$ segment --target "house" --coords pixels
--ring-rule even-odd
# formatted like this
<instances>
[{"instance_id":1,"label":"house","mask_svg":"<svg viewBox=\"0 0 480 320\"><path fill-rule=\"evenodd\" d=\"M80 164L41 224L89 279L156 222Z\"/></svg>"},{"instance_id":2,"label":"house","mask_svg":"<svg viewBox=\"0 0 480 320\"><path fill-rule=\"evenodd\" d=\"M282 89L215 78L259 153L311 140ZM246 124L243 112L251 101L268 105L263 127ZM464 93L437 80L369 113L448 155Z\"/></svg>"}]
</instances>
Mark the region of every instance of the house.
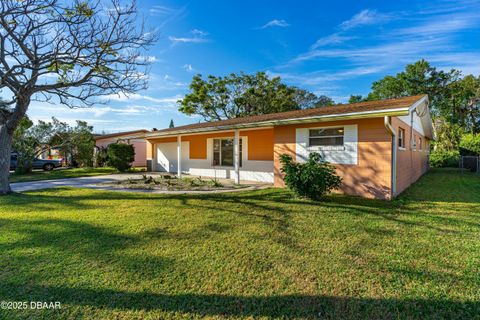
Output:
<instances>
[{"instance_id":1,"label":"house","mask_svg":"<svg viewBox=\"0 0 480 320\"><path fill-rule=\"evenodd\" d=\"M281 154L289 154L298 161L305 161L310 152L319 152L325 160L335 165L337 172L343 179L341 190L345 193L371 198L391 199L404 190L428 170L429 142L434 139L428 96L421 95L402 98L323 107L194 124L161 130L145 134L147 145L147 170L212 177L233 179L237 183L243 180L259 181L272 183L277 187L284 187L279 158Z\"/></svg>"},{"instance_id":2,"label":"house","mask_svg":"<svg viewBox=\"0 0 480 320\"><path fill-rule=\"evenodd\" d=\"M95 143L97 148L106 148L109 144L114 143L122 143L133 144L135 151L135 159L133 163L134 167L146 167L146 142L142 135L150 131L144 129L140 129L140 130L121 132L111 134L99 135L95 136Z\"/></svg>"}]
</instances>

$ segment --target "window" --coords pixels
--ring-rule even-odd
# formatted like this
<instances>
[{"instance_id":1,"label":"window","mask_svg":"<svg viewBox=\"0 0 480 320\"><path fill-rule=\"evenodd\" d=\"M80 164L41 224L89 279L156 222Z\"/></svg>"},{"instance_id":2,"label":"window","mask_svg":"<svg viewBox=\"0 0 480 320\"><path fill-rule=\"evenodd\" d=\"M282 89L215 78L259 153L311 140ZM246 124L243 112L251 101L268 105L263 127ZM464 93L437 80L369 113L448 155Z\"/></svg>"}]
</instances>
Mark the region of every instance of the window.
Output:
<instances>
[{"instance_id":1,"label":"window","mask_svg":"<svg viewBox=\"0 0 480 320\"><path fill-rule=\"evenodd\" d=\"M401 148L405 149L405 130L403 128L399 128L398 137L398 147Z\"/></svg>"},{"instance_id":2,"label":"window","mask_svg":"<svg viewBox=\"0 0 480 320\"><path fill-rule=\"evenodd\" d=\"M313 129L309 130L309 146L344 146L344 127L339 128Z\"/></svg>"},{"instance_id":3,"label":"window","mask_svg":"<svg viewBox=\"0 0 480 320\"><path fill-rule=\"evenodd\" d=\"M418 145L419 147L419 151L422 151L422 139L423 138L419 137L419 141Z\"/></svg>"},{"instance_id":4,"label":"window","mask_svg":"<svg viewBox=\"0 0 480 320\"><path fill-rule=\"evenodd\" d=\"M213 139L213 161L212 166L234 166L234 139ZM239 139L239 158L240 166L242 166L242 139Z\"/></svg>"}]
</instances>

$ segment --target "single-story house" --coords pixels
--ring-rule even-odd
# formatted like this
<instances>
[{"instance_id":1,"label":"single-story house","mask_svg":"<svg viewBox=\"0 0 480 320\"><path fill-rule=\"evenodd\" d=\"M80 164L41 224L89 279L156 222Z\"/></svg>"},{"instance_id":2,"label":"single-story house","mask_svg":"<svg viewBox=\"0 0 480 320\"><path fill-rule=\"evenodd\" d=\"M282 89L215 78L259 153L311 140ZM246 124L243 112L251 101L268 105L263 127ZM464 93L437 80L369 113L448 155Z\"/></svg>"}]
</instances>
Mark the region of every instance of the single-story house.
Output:
<instances>
[{"instance_id":1,"label":"single-story house","mask_svg":"<svg viewBox=\"0 0 480 320\"><path fill-rule=\"evenodd\" d=\"M140 129L140 130L121 132L111 134L97 135L95 137L95 143L97 148L106 148L109 144L114 143L125 143L133 145L135 152L135 157L134 161L132 165L135 167L146 167L146 140L142 136L149 131L144 129Z\"/></svg>"},{"instance_id":2,"label":"single-story house","mask_svg":"<svg viewBox=\"0 0 480 320\"><path fill-rule=\"evenodd\" d=\"M319 152L325 160L335 165L337 172L343 179L341 190L346 193L370 198L391 199L404 190L428 170L429 142L434 139L428 96L420 95L402 98L331 106L194 124L165 129L144 134L147 145L147 170L196 175L204 177L231 178L238 183L243 180L268 182L277 187L284 187L279 156L288 153L297 161L305 161L310 152Z\"/></svg>"}]
</instances>

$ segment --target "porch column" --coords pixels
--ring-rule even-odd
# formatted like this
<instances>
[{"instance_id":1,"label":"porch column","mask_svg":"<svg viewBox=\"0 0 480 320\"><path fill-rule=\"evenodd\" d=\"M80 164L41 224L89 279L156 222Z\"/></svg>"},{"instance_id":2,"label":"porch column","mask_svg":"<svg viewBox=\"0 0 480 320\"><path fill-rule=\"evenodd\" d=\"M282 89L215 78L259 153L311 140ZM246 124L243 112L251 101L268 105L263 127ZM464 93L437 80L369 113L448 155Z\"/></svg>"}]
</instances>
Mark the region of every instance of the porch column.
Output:
<instances>
[{"instance_id":1,"label":"porch column","mask_svg":"<svg viewBox=\"0 0 480 320\"><path fill-rule=\"evenodd\" d=\"M240 146L239 139L240 141L239 134L239 130L237 129L235 130L234 141L234 161L235 179L235 183L238 184L240 183Z\"/></svg>"},{"instance_id":2,"label":"porch column","mask_svg":"<svg viewBox=\"0 0 480 320\"><path fill-rule=\"evenodd\" d=\"M181 155L182 157L181 150L181 135L177 136L177 175L180 179L182 171L181 164Z\"/></svg>"}]
</instances>

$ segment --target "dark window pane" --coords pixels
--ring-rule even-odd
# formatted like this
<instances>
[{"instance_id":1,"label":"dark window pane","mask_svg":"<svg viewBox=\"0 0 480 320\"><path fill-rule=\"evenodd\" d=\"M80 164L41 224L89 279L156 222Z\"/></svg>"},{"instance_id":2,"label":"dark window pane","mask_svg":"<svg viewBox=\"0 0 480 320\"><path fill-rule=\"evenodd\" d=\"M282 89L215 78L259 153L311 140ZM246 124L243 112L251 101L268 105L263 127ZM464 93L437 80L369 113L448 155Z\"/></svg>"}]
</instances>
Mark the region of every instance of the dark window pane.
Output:
<instances>
[{"instance_id":1,"label":"dark window pane","mask_svg":"<svg viewBox=\"0 0 480 320\"><path fill-rule=\"evenodd\" d=\"M224 139L226 140L221 140L221 144L222 164L224 166L233 166L233 139Z\"/></svg>"},{"instance_id":2,"label":"dark window pane","mask_svg":"<svg viewBox=\"0 0 480 320\"><path fill-rule=\"evenodd\" d=\"M310 137L314 137L331 136L343 136L344 134L344 129L342 128L328 128L324 129L314 129L310 130Z\"/></svg>"},{"instance_id":3,"label":"dark window pane","mask_svg":"<svg viewBox=\"0 0 480 320\"><path fill-rule=\"evenodd\" d=\"M326 137L324 138L310 138L309 141L309 145L312 146L343 146L344 142L344 138L342 137Z\"/></svg>"}]
</instances>

